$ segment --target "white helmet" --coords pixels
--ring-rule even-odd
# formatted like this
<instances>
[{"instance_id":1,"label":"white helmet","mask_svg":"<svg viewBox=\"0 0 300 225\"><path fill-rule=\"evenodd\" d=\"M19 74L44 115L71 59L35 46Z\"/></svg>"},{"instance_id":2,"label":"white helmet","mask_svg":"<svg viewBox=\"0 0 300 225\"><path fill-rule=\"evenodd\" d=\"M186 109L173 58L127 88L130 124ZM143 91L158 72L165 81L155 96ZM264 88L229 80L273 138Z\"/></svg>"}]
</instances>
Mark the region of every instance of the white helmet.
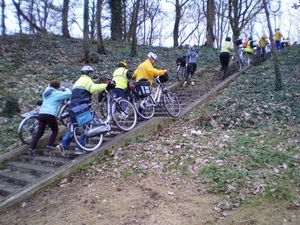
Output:
<instances>
[{"instance_id":1,"label":"white helmet","mask_svg":"<svg viewBox=\"0 0 300 225\"><path fill-rule=\"evenodd\" d=\"M85 66L81 69L81 73L83 74L87 74L94 71L94 69L90 66Z\"/></svg>"},{"instance_id":2,"label":"white helmet","mask_svg":"<svg viewBox=\"0 0 300 225\"><path fill-rule=\"evenodd\" d=\"M156 54L152 52L149 52L148 55L149 60L151 58L155 60L156 62L158 59L158 58Z\"/></svg>"}]
</instances>

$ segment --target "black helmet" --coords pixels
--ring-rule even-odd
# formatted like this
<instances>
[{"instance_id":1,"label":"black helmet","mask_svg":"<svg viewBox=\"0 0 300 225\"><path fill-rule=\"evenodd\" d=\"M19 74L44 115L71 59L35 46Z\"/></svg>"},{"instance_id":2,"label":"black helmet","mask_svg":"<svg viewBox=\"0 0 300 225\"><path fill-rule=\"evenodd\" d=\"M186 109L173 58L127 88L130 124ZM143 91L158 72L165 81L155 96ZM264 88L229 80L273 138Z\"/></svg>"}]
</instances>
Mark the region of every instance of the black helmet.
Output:
<instances>
[{"instance_id":1,"label":"black helmet","mask_svg":"<svg viewBox=\"0 0 300 225\"><path fill-rule=\"evenodd\" d=\"M226 36L225 41L229 41L230 42L231 41L231 37L227 37Z\"/></svg>"},{"instance_id":2,"label":"black helmet","mask_svg":"<svg viewBox=\"0 0 300 225\"><path fill-rule=\"evenodd\" d=\"M128 67L127 63L124 61L120 61L118 66L121 67L123 67L127 69Z\"/></svg>"},{"instance_id":3,"label":"black helmet","mask_svg":"<svg viewBox=\"0 0 300 225\"><path fill-rule=\"evenodd\" d=\"M251 37L249 37L249 40L253 40L253 38Z\"/></svg>"}]
</instances>

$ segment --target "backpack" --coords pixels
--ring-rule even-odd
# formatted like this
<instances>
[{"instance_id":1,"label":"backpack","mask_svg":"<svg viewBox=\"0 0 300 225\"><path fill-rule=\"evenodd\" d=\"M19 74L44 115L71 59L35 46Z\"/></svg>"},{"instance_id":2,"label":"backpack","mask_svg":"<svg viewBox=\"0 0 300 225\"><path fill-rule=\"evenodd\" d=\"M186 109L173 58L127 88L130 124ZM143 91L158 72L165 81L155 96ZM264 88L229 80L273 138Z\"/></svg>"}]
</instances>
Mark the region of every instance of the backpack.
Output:
<instances>
[{"instance_id":1,"label":"backpack","mask_svg":"<svg viewBox=\"0 0 300 225\"><path fill-rule=\"evenodd\" d=\"M242 45L243 48L246 48L248 44L248 41L245 41Z\"/></svg>"}]
</instances>

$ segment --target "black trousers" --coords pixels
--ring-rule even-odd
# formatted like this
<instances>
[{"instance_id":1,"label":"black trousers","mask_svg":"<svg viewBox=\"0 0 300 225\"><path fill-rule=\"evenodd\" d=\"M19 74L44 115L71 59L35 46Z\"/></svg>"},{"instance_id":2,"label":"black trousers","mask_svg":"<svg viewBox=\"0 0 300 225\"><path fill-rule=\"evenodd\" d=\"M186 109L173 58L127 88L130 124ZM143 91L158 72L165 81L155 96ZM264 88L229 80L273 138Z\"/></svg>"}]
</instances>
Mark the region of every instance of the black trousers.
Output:
<instances>
[{"instance_id":1,"label":"black trousers","mask_svg":"<svg viewBox=\"0 0 300 225\"><path fill-rule=\"evenodd\" d=\"M224 75L225 75L228 69L230 54L227 52L221 52L219 56L222 68L221 66L221 70L223 71Z\"/></svg>"}]
</instances>

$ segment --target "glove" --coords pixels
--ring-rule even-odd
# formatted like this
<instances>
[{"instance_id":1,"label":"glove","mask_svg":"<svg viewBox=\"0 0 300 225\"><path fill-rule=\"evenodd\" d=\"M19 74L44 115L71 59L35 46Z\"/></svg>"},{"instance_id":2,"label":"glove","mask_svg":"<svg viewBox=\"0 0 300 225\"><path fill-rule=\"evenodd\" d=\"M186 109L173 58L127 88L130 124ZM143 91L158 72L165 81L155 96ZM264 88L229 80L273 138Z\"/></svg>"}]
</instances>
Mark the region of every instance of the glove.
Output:
<instances>
[{"instance_id":1,"label":"glove","mask_svg":"<svg viewBox=\"0 0 300 225\"><path fill-rule=\"evenodd\" d=\"M114 89L116 85L115 81L111 80L109 80L107 81L107 85L106 89L109 90Z\"/></svg>"}]
</instances>

